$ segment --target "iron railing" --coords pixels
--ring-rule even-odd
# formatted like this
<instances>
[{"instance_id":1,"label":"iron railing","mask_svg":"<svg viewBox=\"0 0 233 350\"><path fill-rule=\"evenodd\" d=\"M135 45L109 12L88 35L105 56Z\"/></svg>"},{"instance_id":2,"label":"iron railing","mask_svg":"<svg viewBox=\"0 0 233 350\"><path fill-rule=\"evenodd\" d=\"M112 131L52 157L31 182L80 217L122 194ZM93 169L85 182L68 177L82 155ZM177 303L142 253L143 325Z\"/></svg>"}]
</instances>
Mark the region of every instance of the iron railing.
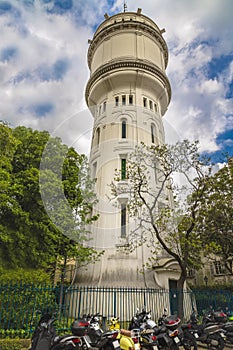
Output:
<instances>
[{"instance_id":1,"label":"iron railing","mask_svg":"<svg viewBox=\"0 0 233 350\"><path fill-rule=\"evenodd\" d=\"M163 312L165 306L170 313L175 313L179 292L175 291L160 289L113 288L101 287L86 287L74 286L63 289L63 295L60 294L60 288L46 285L24 285L20 284L8 285L0 285L0 331L13 330L32 332L40 317L40 314L46 311L57 311L57 329L65 330L69 329L72 321L86 313L100 313L106 321L112 316L117 316L122 321L129 321L135 313L136 309L144 307L151 312L153 319L157 320ZM209 291L182 291L184 303L184 313L186 320L189 316L194 306L201 315L203 310L207 310L211 306L215 309L219 308L233 310L233 292L227 291Z\"/></svg>"}]
</instances>

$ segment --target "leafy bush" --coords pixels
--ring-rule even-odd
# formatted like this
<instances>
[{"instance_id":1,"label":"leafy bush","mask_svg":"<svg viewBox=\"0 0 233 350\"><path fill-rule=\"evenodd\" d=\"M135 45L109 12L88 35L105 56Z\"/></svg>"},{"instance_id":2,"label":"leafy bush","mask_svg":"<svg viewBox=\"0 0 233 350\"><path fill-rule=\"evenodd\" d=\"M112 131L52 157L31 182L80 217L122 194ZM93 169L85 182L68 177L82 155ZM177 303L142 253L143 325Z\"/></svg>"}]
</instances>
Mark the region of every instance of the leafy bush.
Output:
<instances>
[{"instance_id":1,"label":"leafy bush","mask_svg":"<svg viewBox=\"0 0 233 350\"><path fill-rule=\"evenodd\" d=\"M0 339L0 349L3 350L25 350L29 348L30 344L30 340L12 339Z\"/></svg>"},{"instance_id":2,"label":"leafy bush","mask_svg":"<svg viewBox=\"0 0 233 350\"><path fill-rule=\"evenodd\" d=\"M20 268L12 270L13 269L4 269L0 267L1 284L14 284L18 283L25 284L46 284L51 282L49 274L44 271L45 270L40 270L26 269Z\"/></svg>"},{"instance_id":3,"label":"leafy bush","mask_svg":"<svg viewBox=\"0 0 233 350\"><path fill-rule=\"evenodd\" d=\"M28 332L34 328L40 318L40 314L36 311L42 312L47 309L54 310L57 308L56 300L53 286L50 283L50 278L44 271L38 270L28 270L20 269L12 270L0 269L1 278L0 291L0 338L6 338L8 337L13 338L17 337L24 338L30 337Z\"/></svg>"},{"instance_id":4,"label":"leafy bush","mask_svg":"<svg viewBox=\"0 0 233 350\"><path fill-rule=\"evenodd\" d=\"M3 285L0 285L0 328L3 330L10 330L13 336L14 330L20 330L28 331L34 328L38 321L42 313L46 310L56 310L57 306L53 287L49 285L20 284L19 284L7 284Z\"/></svg>"}]
</instances>

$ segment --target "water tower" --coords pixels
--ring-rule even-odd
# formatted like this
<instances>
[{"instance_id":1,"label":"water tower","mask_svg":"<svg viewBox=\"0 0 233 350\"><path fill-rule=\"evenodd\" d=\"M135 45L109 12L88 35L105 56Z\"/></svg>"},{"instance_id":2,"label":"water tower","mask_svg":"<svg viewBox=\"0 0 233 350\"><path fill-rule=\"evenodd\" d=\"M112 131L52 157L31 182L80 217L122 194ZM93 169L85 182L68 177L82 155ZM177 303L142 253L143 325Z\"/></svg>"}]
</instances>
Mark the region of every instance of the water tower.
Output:
<instances>
[{"instance_id":1,"label":"water tower","mask_svg":"<svg viewBox=\"0 0 233 350\"><path fill-rule=\"evenodd\" d=\"M162 287L167 288L166 275L157 280L153 272L142 274L141 270L148 256L147 247L141 247L131 254L125 254L124 249L127 245L129 234L134 225L134 220L129 218L127 211L127 195L117 199L117 206L109 200L110 194L110 184L114 177L115 169L121 169L121 177L122 183L127 182L125 178L125 170L128 158L135 146L143 141L146 144L163 144L165 140L162 118L166 111L171 97L171 87L165 72L168 61L168 49L163 36L163 31L150 18L142 14L140 8L136 12L123 12L110 17L105 13L105 21L97 28L92 40L89 40L88 61L90 72L90 77L87 83L85 96L87 104L94 118L93 133L90 156L90 164L92 177L97 179L95 188L99 202L93 210L93 214L99 214L99 219L91 226L92 236L91 245L98 250L104 249L105 253L100 262L88 267L88 271L79 272L78 281L81 284L100 286Z\"/></svg>"}]
</instances>

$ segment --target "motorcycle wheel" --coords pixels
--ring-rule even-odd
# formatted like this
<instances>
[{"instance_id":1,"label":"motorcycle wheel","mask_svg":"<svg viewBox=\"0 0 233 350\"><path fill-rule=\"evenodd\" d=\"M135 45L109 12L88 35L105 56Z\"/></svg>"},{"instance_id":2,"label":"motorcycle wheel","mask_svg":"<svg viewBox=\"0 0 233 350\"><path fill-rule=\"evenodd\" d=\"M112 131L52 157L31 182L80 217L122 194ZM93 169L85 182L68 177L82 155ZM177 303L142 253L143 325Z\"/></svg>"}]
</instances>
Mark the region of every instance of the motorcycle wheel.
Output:
<instances>
[{"instance_id":1,"label":"motorcycle wheel","mask_svg":"<svg viewBox=\"0 0 233 350\"><path fill-rule=\"evenodd\" d=\"M212 349L223 350L225 346L226 345L224 340L220 335L216 334L215 334L210 337L218 342L218 345L214 346L210 346Z\"/></svg>"},{"instance_id":2,"label":"motorcycle wheel","mask_svg":"<svg viewBox=\"0 0 233 350\"><path fill-rule=\"evenodd\" d=\"M107 344L101 349L104 350L114 350L114 349L113 345L109 344Z\"/></svg>"},{"instance_id":3,"label":"motorcycle wheel","mask_svg":"<svg viewBox=\"0 0 233 350\"><path fill-rule=\"evenodd\" d=\"M188 333L185 333L182 341L183 346L185 350L197 350L197 343L195 338L192 334Z\"/></svg>"},{"instance_id":4,"label":"motorcycle wheel","mask_svg":"<svg viewBox=\"0 0 233 350\"><path fill-rule=\"evenodd\" d=\"M73 350L82 348L80 346L78 347L74 347L73 345L69 344L56 344L55 346L50 349L53 350Z\"/></svg>"}]
</instances>

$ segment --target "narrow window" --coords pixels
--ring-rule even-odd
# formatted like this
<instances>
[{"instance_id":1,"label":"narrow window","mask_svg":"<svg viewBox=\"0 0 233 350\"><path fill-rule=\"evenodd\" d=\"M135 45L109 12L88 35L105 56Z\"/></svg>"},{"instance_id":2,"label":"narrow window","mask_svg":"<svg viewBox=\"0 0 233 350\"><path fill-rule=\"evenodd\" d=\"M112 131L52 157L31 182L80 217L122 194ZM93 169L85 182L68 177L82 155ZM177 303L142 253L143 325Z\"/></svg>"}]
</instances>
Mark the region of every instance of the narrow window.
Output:
<instances>
[{"instance_id":1,"label":"narrow window","mask_svg":"<svg viewBox=\"0 0 233 350\"><path fill-rule=\"evenodd\" d=\"M100 141L100 129L99 127L96 131L97 135L97 145L99 145Z\"/></svg>"},{"instance_id":2,"label":"narrow window","mask_svg":"<svg viewBox=\"0 0 233 350\"><path fill-rule=\"evenodd\" d=\"M96 176L97 164L97 163L96 161L93 165L93 178L97 177Z\"/></svg>"},{"instance_id":3,"label":"narrow window","mask_svg":"<svg viewBox=\"0 0 233 350\"><path fill-rule=\"evenodd\" d=\"M124 119L122 122L122 138L126 138L126 122Z\"/></svg>"},{"instance_id":4,"label":"narrow window","mask_svg":"<svg viewBox=\"0 0 233 350\"><path fill-rule=\"evenodd\" d=\"M119 96L115 97L115 106L119 106L119 97L117 97Z\"/></svg>"},{"instance_id":5,"label":"narrow window","mask_svg":"<svg viewBox=\"0 0 233 350\"><path fill-rule=\"evenodd\" d=\"M129 95L129 105L133 105L133 96L131 95Z\"/></svg>"},{"instance_id":6,"label":"narrow window","mask_svg":"<svg viewBox=\"0 0 233 350\"><path fill-rule=\"evenodd\" d=\"M146 107L147 107L147 99L145 98L143 98L143 106Z\"/></svg>"},{"instance_id":7,"label":"narrow window","mask_svg":"<svg viewBox=\"0 0 233 350\"><path fill-rule=\"evenodd\" d=\"M154 104L154 108L155 112L158 112L158 109L156 104Z\"/></svg>"},{"instance_id":8,"label":"narrow window","mask_svg":"<svg viewBox=\"0 0 233 350\"><path fill-rule=\"evenodd\" d=\"M149 106L152 111L153 109L153 104L151 100L149 100Z\"/></svg>"},{"instance_id":9,"label":"narrow window","mask_svg":"<svg viewBox=\"0 0 233 350\"><path fill-rule=\"evenodd\" d=\"M123 158L121 160L121 179L124 180L126 179L126 160L127 159Z\"/></svg>"},{"instance_id":10,"label":"narrow window","mask_svg":"<svg viewBox=\"0 0 233 350\"><path fill-rule=\"evenodd\" d=\"M106 112L106 100L103 104L103 112Z\"/></svg>"},{"instance_id":11,"label":"narrow window","mask_svg":"<svg viewBox=\"0 0 233 350\"><path fill-rule=\"evenodd\" d=\"M216 275L220 275L225 273L224 268L220 261L215 261L214 263L215 269L215 273Z\"/></svg>"},{"instance_id":12,"label":"narrow window","mask_svg":"<svg viewBox=\"0 0 233 350\"><path fill-rule=\"evenodd\" d=\"M151 124L151 142L154 143L155 143L155 125L153 124Z\"/></svg>"},{"instance_id":13,"label":"narrow window","mask_svg":"<svg viewBox=\"0 0 233 350\"><path fill-rule=\"evenodd\" d=\"M124 94L122 97L122 105L125 105L126 103L126 96Z\"/></svg>"},{"instance_id":14,"label":"narrow window","mask_svg":"<svg viewBox=\"0 0 233 350\"><path fill-rule=\"evenodd\" d=\"M124 238L126 237L126 204L122 204L121 207L121 237Z\"/></svg>"}]
</instances>

